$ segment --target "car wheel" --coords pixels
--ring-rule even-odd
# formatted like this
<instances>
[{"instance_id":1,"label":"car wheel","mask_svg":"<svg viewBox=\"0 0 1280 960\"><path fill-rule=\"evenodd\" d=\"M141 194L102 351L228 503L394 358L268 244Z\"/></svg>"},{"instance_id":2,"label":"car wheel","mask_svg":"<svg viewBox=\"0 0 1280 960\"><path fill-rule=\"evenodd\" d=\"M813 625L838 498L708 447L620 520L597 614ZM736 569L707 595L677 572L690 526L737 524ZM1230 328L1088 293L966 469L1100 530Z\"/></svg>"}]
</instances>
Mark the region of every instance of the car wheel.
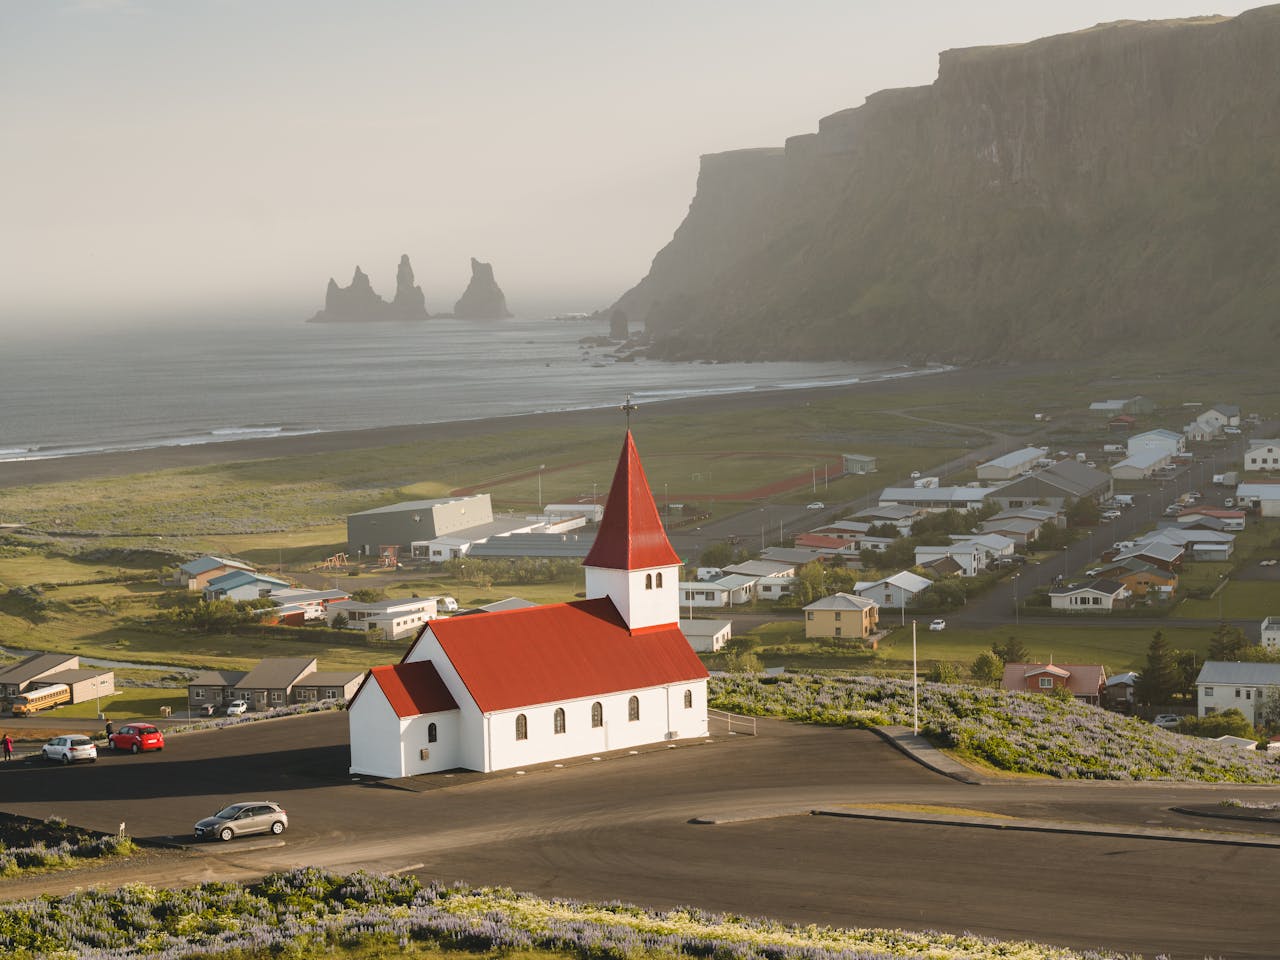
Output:
<instances>
[{"instance_id":1,"label":"car wheel","mask_svg":"<svg viewBox=\"0 0 1280 960\"><path fill-rule=\"evenodd\" d=\"M220 838L224 841L229 841L233 838L234 834L233 830L228 827L224 827L219 834Z\"/></svg>"},{"instance_id":2,"label":"car wheel","mask_svg":"<svg viewBox=\"0 0 1280 960\"><path fill-rule=\"evenodd\" d=\"M61 757L61 762L65 765L70 764L70 759L69 755L65 754Z\"/></svg>"},{"instance_id":3,"label":"car wheel","mask_svg":"<svg viewBox=\"0 0 1280 960\"><path fill-rule=\"evenodd\" d=\"M284 831L284 824L280 821L274 821L271 826L271 833L278 835Z\"/></svg>"},{"instance_id":4,"label":"car wheel","mask_svg":"<svg viewBox=\"0 0 1280 960\"><path fill-rule=\"evenodd\" d=\"M135 742L131 748L132 753L136 754L140 751L139 745Z\"/></svg>"}]
</instances>

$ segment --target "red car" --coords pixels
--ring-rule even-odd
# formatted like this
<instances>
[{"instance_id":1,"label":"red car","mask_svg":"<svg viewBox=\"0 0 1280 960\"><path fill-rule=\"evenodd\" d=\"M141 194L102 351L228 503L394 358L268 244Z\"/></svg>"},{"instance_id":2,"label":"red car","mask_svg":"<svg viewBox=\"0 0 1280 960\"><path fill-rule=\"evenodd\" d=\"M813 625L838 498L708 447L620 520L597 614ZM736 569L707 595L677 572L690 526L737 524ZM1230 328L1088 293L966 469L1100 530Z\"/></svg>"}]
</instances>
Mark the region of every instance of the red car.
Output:
<instances>
[{"instance_id":1,"label":"red car","mask_svg":"<svg viewBox=\"0 0 1280 960\"><path fill-rule=\"evenodd\" d=\"M153 725L144 723L131 723L123 726L108 737L109 744L115 750L131 750L134 754L146 750L164 750L164 740L163 733Z\"/></svg>"}]
</instances>

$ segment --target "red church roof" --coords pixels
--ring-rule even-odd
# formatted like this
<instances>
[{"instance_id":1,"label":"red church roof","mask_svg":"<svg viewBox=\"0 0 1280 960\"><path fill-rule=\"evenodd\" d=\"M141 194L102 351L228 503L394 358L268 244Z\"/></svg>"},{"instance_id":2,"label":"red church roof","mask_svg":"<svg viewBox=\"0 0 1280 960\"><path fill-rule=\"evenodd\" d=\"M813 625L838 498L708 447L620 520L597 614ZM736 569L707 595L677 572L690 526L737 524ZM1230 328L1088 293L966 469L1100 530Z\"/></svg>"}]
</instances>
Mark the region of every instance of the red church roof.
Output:
<instances>
[{"instance_id":1,"label":"red church roof","mask_svg":"<svg viewBox=\"0 0 1280 960\"><path fill-rule=\"evenodd\" d=\"M457 705L430 660L373 667L365 683L372 679L380 687L389 704L400 718L457 709ZM363 691L364 683L356 695Z\"/></svg>"},{"instance_id":2,"label":"red church roof","mask_svg":"<svg viewBox=\"0 0 1280 960\"><path fill-rule=\"evenodd\" d=\"M676 624L630 633L610 599L603 598L431 621L424 629L430 629L483 713L707 678L707 672ZM626 452L634 453L629 436Z\"/></svg>"},{"instance_id":3,"label":"red church roof","mask_svg":"<svg viewBox=\"0 0 1280 960\"><path fill-rule=\"evenodd\" d=\"M583 566L629 570L682 564L667 538L631 435L628 430L608 496L604 513L594 544L583 562Z\"/></svg>"}]
</instances>

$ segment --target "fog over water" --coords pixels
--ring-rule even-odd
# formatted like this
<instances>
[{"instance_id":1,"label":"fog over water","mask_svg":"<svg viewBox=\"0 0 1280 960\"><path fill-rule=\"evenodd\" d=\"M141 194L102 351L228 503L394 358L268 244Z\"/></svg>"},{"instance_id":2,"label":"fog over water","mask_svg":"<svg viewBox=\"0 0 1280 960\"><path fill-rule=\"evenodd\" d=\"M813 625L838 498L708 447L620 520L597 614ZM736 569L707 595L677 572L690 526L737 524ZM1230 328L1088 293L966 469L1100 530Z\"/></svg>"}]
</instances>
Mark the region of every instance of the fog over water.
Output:
<instances>
[{"instance_id":1,"label":"fog over water","mask_svg":"<svg viewBox=\"0 0 1280 960\"><path fill-rule=\"evenodd\" d=\"M912 2L665 0L632 5L591 2L392 3L297 0L172 3L161 0L13 0L0 6L0 333L51 336L75 326L166 325L301 320L319 308L330 275L345 284L359 263L383 296L391 296L397 259L408 252L432 312L448 310L466 285L470 256L493 262L514 314L531 317L603 307L641 277L680 221L694 192L699 154L777 144L881 88L932 83L940 50L954 47L1024 41L1109 20L1237 13L1253 4L1174 0L1084 0L1071 4Z\"/></svg>"}]
</instances>

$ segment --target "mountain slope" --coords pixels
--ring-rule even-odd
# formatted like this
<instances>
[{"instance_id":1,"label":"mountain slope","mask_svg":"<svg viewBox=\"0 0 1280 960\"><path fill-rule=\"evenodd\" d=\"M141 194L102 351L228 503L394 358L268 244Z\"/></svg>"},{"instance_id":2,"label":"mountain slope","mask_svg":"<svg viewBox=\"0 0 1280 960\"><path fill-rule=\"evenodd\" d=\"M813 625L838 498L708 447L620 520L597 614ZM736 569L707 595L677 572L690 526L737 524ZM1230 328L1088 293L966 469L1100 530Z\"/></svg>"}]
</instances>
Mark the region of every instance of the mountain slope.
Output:
<instances>
[{"instance_id":1,"label":"mountain slope","mask_svg":"<svg viewBox=\"0 0 1280 960\"><path fill-rule=\"evenodd\" d=\"M863 105L822 118L817 133L791 137L783 148L704 155L690 211L645 278L614 305L646 323L658 356L731 358L873 356L969 362L1078 356L1118 347L1158 351L1184 338L1210 336L1258 350L1280 346L1280 5L1225 18L1111 24L1019 45L946 51L932 86L874 93Z\"/></svg>"}]
</instances>

